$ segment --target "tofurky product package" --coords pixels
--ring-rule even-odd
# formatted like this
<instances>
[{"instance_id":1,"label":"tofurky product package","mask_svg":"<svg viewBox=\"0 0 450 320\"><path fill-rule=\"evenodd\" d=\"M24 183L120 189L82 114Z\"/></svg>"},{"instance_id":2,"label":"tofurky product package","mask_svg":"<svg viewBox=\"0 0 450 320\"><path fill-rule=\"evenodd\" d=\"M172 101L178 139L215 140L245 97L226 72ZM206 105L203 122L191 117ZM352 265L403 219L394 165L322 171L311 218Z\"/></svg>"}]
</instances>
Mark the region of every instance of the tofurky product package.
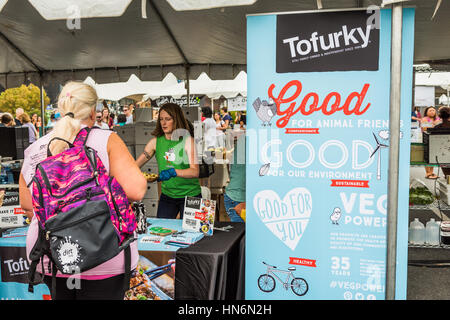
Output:
<instances>
[{"instance_id":1,"label":"tofurky product package","mask_svg":"<svg viewBox=\"0 0 450 320\"><path fill-rule=\"evenodd\" d=\"M7 207L2 206L1 208L0 206L0 228L6 229L7 228L18 227L27 225L26 221L26 217L23 210L19 207L15 206L5 206Z\"/></svg>"},{"instance_id":2,"label":"tofurky product package","mask_svg":"<svg viewBox=\"0 0 450 320\"><path fill-rule=\"evenodd\" d=\"M26 221L26 217L23 210L21 208L19 202L19 195L17 191L5 191L5 189L0 189L0 228L4 229L9 228L15 227L19 227L27 225Z\"/></svg>"},{"instance_id":3,"label":"tofurky product package","mask_svg":"<svg viewBox=\"0 0 450 320\"><path fill-rule=\"evenodd\" d=\"M206 235L210 236L213 234L214 220L215 215L216 203L214 200L190 197L185 197L185 207L184 211L182 229L186 231L195 232L200 232Z\"/></svg>"}]
</instances>

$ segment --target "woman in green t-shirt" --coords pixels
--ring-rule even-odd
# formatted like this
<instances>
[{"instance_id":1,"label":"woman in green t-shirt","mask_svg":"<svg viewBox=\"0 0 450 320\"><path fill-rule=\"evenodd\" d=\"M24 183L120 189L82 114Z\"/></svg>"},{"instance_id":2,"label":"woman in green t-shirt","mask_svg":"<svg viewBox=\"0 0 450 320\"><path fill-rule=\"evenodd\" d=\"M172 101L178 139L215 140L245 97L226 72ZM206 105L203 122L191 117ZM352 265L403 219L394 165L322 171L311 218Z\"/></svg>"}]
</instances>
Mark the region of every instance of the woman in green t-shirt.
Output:
<instances>
[{"instance_id":1,"label":"woman in green t-shirt","mask_svg":"<svg viewBox=\"0 0 450 320\"><path fill-rule=\"evenodd\" d=\"M143 152L136 160L137 165L141 167L154 156L156 156L159 174L159 181L161 181L161 194L157 214L157 218L176 218L179 211L181 219L183 217L185 196L194 197L201 197L201 189L199 181L199 168L193 135L193 131L185 117L182 110L177 104L172 103L168 103L160 107L156 128L152 133L154 137L146 145Z\"/></svg>"}]
</instances>

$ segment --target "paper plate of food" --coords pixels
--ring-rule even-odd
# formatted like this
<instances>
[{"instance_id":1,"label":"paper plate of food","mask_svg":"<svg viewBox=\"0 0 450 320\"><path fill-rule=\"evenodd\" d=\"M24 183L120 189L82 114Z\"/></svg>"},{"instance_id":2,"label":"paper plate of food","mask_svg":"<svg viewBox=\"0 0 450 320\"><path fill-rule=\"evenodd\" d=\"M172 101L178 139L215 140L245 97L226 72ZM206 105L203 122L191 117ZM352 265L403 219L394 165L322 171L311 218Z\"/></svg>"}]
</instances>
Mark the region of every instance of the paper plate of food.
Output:
<instances>
[{"instance_id":1,"label":"paper plate of food","mask_svg":"<svg viewBox=\"0 0 450 320\"><path fill-rule=\"evenodd\" d=\"M142 173L148 182L153 182L157 180L159 176L159 175L154 173L150 173L142 172Z\"/></svg>"}]
</instances>

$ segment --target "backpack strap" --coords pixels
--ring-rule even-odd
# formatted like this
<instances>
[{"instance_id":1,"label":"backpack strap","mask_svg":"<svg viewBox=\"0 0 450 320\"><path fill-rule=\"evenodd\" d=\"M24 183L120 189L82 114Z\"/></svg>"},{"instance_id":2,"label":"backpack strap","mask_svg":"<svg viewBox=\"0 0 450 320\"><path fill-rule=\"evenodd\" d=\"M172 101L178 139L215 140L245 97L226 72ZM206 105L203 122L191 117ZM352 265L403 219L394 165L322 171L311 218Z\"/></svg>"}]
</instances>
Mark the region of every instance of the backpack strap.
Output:
<instances>
[{"instance_id":1,"label":"backpack strap","mask_svg":"<svg viewBox=\"0 0 450 320\"><path fill-rule=\"evenodd\" d=\"M131 266L131 250L130 245L133 241L137 240L135 239L133 234L132 234L127 237L127 238L123 240L122 244L119 246L119 250L123 250L124 252L124 290L125 292L129 290L130 286L130 282L132 273Z\"/></svg>"},{"instance_id":2,"label":"backpack strap","mask_svg":"<svg viewBox=\"0 0 450 320\"><path fill-rule=\"evenodd\" d=\"M57 270L56 266L54 262L52 262L52 270L51 268L52 274L51 291L51 296L54 298L52 299L56 299L56 278Z\"/></svg>"},{"instance_id":3,"label":"backpack strap","mask_svg":"<svg viewBox=\"0 0 450 320\"><path fill-rule=\"evenodd\" d=\"M44 264L43 259L43 255L41 258L37 260L33 260L30 265L28 273L28 292L33 293L34 293L34 285L37 285L43 282L43 280L44 274L39 280L35 280L36 272L37 274L36 269L39 262L41 262L41 267L43 271L44 269Z\"/></svg>"},{"instance_id":4,"label":"backpack strap","mask_svg":"<svg viewBox=\"0 0 450 320\"><path fill-rule=\"evenodd\" d=\"M52 154L50 150L50 146L51 142L53 142L55 140L60 140L67 143L71 149L75 145L70 142L64 139L57 137L53 137L55 138L52 138L49 142L47 146L47 157L53 156L52 155Z\"/></svg>"},{"instance_id":5,"label":"backpack strap","mask_svg":"<svg viewBox=\"0 0 450 320\"><path fill-rule=\"evenodd\" d=\"M85 146L89 137L89 135L92 129L101 129L97 127L83 127L78 133L73 143L76 146Z\"/></svg>"},{"instance_id":6,"label":"backpack strap","mask_svg":"<svg viewBox=\"0 0 450 320\"><path fill-rule=\"evenodd\" d=\"M129 244L124 250L124 264L125 268L124 279L124 292L128 291L130 287L131 273L133 272L129 269L131 269L131 252Z\"/></svg>"},{"instance_id":7,"label":"backpack strap","mask_svg":"<svg viewBox=\"0 0 450 320\"><path fill-rule=\"evenodd\" d=\"M33 286L42 283L43 279L43 276L37 280L35 279L36 275L36 268L40 261L43 274L45 274L44 263L44 255L47 255L47 244L45 243L45 239L43 235L43 231L39 225L38 236L36 242L31 251L29 257L31 261L30 267L28 273L28 280L29 284L28 291L32 293L34 292Z\"/></svg>"}]
</instances>

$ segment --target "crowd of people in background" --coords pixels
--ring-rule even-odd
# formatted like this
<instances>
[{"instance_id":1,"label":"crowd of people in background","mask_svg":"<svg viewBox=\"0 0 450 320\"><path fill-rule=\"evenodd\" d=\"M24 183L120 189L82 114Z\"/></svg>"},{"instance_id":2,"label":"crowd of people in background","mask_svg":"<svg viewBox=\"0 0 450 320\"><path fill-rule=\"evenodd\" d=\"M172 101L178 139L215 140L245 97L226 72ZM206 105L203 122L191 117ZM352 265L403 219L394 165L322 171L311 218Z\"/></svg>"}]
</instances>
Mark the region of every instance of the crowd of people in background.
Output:
<instances>
[{"instance_id":1,"label":"crowd of people in background","mask_svg":"<svg viewBox=\"0 0 450 320\"><path fill-rule=\"evenodd\" d=\"M15 116L8 112L0 112L0 127L19 127L23 126L28 128L29 134L29 142L32 143L44 135L44 126L47 133L51 131L56 123L61 117L57 111L50 114L47 124L47 126L45 126L41 116L35 113L30 116L23 108L17 108L15 111ZM133 103L120 107L118 115L112 113L106 103L104 101L102 110L97 112L95 125L103 129L107 129L111 130L116 126L122 126L125 124L129 124L133 123L133 115L134 105Z\"/></svg>"},{"instance_id":2,"label":"crowd of people in background","mask_svg":"<svg viewBox=\"0 0 450 320\"><path fill-rule=\"evenodd\" d=\"M226 107L220 108L220 111L213 113L211 107L202 107L202 121L205 122L205 131L210 133L214 132L216 137L214 142L214 146L219 147L225 147L225 131L228 129L236 129L245 130L246 126L246 117L245 112L237 112L233 118L228 112ZM24 126L29 128L29 139L31 144L44 134L44 126L46 132L51 131L56 123L61 117L58 112L51 113L46 126L41 116L35 113L30 116L22 107L15 110L15 116L8 112L0 113L0 127L13 127ZM133 103L121 106L117 114L111 111L106 102L103 100L103 109L99 110L97 108L95 126L105 129L111 130L116 126L120 126L133 123L133 113L135 106Z\"/></svg>"}]
</instances>

